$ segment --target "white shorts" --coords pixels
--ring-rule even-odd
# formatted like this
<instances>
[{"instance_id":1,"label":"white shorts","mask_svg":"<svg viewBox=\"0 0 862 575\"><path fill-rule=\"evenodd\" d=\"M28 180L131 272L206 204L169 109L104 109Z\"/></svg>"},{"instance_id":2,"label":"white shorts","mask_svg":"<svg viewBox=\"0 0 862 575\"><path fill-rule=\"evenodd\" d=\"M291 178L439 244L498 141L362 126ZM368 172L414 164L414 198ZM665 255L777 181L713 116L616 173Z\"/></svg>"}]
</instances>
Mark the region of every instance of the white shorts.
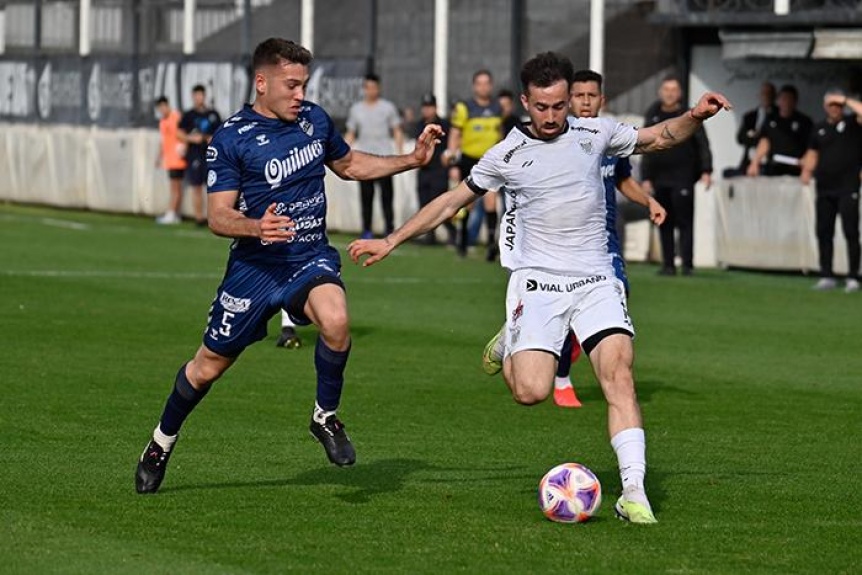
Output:
<instances>
[{"instance_id":1,"label":"white shorts","mask_svg":"<svg viewBox=\"0 0 862 575\"><path fill-rule=\"evenodd\" d=\"M512 273L508 283L506 303L507 318L505 334L506 356L525 350L543 350L558 355L570 328L581 342L587 342L591 337L606 331L627 333L634 337L634 329L626 307L625 289L622 282L611 274L583 277L558 275L530 269L521 269Z\"/></svg>"}]
</instances>

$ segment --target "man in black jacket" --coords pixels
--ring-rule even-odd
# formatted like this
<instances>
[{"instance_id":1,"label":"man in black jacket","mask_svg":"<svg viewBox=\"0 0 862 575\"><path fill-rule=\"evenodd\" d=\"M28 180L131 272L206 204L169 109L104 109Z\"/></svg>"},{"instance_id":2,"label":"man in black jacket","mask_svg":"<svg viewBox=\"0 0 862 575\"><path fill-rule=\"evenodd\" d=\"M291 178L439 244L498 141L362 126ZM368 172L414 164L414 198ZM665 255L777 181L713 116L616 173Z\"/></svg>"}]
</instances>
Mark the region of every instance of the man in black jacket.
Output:
<instances>
[{"instance_id":1,"label":"man in black jacket","mask_svg":"<svg viewBox=\"0 0 862 575\"><path fill-rule=\"evenodd\" d=\"M699 179L708 189L711 185L712 159L706 134L702 126L690 140L674 148L643 157L641 168L644 189L648 192L653 192L657 201L667 210L667 217L664 223L659 227L662 251L662 262L661 275L676 275L674 231L678 229L683 275L692 275L693 264L694 187ZM658 92L659 100L648 109L645 115L645 128L689 112L682 102L682 89L680 81L674 77L667 77L662 82Z\"/></svg>"},{"instance_id":2,"label":"man in black jacket","mask_svg":"<svg viewBox=\"0 0 862 575\"><path fill-rule=\"evenodd\" d=\"M759 95L759 106L745 113L736 137L738 143L744 147L743 153L739 168L739 173L744 174L748 168L759 140L761 132L768 118L776 112L775 102L776 94L776 87L770 82L764 82L761 87Z\"/></svg>"}]
</instances>

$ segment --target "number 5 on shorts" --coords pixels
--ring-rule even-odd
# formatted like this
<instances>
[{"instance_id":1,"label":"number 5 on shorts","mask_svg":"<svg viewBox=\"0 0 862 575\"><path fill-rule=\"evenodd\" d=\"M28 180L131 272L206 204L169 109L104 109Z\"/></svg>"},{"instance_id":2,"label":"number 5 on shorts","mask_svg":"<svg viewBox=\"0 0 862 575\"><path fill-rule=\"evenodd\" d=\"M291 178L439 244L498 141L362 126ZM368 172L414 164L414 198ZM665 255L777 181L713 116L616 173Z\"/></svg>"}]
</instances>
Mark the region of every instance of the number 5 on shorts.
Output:
<instances>
[{"instance_id":1,"label":"number 5 on shorts","mask_svg":"<svg viewBox=\"0 0 862 575\"><path fill-rule=\"evenodd\" d=\"M219 333L226 337L230 337L231 328L232 328L230 321L235 317L235 314L224 310L221 324L222 322L222 327L219 328Z\"/></svg>"}]
</instances>

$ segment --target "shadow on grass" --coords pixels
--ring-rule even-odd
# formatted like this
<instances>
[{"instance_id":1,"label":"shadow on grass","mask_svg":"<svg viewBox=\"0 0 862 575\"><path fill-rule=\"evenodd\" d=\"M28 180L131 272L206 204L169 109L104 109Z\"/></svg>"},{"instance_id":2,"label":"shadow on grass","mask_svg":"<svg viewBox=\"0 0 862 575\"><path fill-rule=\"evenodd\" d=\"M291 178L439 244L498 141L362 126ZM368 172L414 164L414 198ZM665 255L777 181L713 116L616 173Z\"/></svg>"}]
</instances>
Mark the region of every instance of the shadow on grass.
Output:
<instances>
[{"instance_id":1,"label":"shadow on grass","mask_svg":"<svg viewBox=\"0 0 862 575\"><path fill-rule=\"evenodd\" d=\"M654 395L669 394L683 396L693 396L698 394L687 389L672 385L666 383L658 380L648 379L640 379L635 382L638 401L641 403L648 403L652 400Z\"/></svg>"},{"instance_id":2,"label":"shadow on grass","mask_svg":"<svg viewBox=\"0 0 862 575\"><path fill-rule=\"evenodd\" d=\"M651 379L637 379L635 382L638 401L642 404L648 403L652 401L654 396L658 395L669 394L681 396L694 396L698 394L684 388L668 384L659 380ZM580 385L575 381L575 387L578 397L583 403L591 405L598 404L606 406L604 396L597 382L590 381Z\"/></svg>"},{"instance_id":3,"label":"shadow on grass","mask_svg":"<svg viewBox=\"0 0 862 575\"><path fill-rule=\"evenodd\" d=\"M352 491L335 493L335 497L349 504L367 504L377 495L401 491L406 483L448 484L519 480L533 476L515 472L524 472L522 467L507 467L481 468L472 467L454 468L433 466L422 460L408 458L379 459L347 468L329 466L307 470L291 478L204 484L193 484L161 489L163 493L197 490L302 486L324 486L331 485L353 488ZM414 480L413 475L423 472L432 472L434 477Z\"/></svg>"}]
</instances>

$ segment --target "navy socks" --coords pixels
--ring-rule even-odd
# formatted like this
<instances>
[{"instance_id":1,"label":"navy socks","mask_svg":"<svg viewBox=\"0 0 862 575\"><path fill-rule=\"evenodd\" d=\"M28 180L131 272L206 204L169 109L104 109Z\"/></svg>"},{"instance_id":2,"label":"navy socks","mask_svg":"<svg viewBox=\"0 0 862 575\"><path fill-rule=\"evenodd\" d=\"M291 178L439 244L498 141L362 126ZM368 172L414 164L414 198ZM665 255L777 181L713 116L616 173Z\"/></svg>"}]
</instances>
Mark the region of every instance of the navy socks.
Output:
<instances>
[{"instance_id":1,"label":"navy socks","mask_svg":"<svg viewBox=\"0 0 862 575\"><path fill-rule=\"evenodd\" d=\"M177 434L186 418L197 405L207 394L211 386L208 386L202 390L196 390L191 384L185 375L186 364L182 365L176 377L174 388L167 401L160 421L159 428L165 435L172 436Z\"/></svg>"},{"instance_id":2,"label":"navy socks","mask_svg":"<svg viewBox=\"0 0 862 575\"><path fill-rule=\"evenodd\" d=\"M336 351L331 349L324 343L322 338L318 337L315 349L315 364L317 375L317 393L316 397L318 406L325 411L335 411L339 405L344 381L344 372L350 352L350 348L344 351Z\"/></svg>"}]
</instances>

